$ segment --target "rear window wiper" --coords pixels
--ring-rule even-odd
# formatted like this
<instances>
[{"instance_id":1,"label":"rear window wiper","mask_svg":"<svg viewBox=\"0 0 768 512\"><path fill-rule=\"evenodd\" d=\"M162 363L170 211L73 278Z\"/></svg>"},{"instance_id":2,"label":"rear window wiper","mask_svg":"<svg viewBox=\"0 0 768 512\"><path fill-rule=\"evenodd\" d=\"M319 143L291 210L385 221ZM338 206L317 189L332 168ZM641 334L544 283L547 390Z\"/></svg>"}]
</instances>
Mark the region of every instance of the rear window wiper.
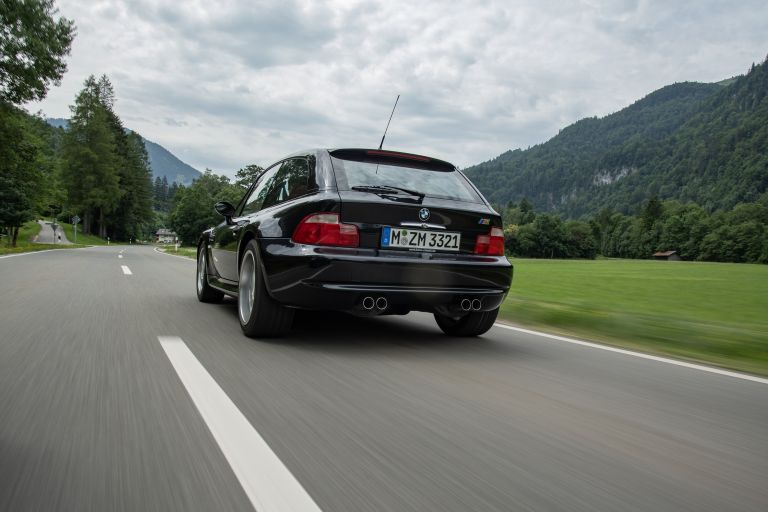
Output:
<instances>
[{"instance_id":1,"label":"rear window wiper","mask_svg":"<svg viewBox=\"0 0 768 512\"><path fill-rule=\"evenodd\" d=\"M405 188L393 186L369 185L351 186L352 190L364 192L370 192L378 194L398 194L402 192L418 197L420 202L425 196L425 194Z\"/></svg>"}]
</instances>

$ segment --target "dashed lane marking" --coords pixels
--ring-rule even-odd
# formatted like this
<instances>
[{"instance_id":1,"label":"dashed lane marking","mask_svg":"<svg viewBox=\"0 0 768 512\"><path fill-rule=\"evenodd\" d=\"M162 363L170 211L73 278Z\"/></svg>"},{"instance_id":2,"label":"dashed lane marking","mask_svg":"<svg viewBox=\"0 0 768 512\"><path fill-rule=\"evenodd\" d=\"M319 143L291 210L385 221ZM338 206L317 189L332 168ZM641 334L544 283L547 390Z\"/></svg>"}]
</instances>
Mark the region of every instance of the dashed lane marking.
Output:
<instances>
[{"instance_id":1,"label":"dashed lane marking","mask_svg":"<svg viewBox=\"0 0 768 512\"><path fill-rule=\"evenodd\" d=\"M212 377L196 358L181 338L174 336L159 336L158 340L188 393L231 467L255 509L260 512L320 512L319 507Z\"/></svg>"},{"instance_id":2,"label":"dashed lane marking","mask_svg":"<svg viewBox=\"0 0 768 512\"><path fill-rule=\"evenodd\" d=\"M122 270L125 275L132 275L132 272L127 265L121 265Z\"/></svg>"}]
</instances>

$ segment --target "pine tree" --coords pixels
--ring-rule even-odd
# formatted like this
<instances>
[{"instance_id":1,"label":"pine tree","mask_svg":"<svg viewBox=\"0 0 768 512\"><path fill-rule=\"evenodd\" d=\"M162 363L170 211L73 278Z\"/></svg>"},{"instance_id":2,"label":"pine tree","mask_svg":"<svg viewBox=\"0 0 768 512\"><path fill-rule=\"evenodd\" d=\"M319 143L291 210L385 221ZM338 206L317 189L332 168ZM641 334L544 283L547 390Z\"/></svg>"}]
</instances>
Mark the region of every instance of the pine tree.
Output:
<instances>
[{"instance_id":1,"label":"pine tree","mask_svg":"<svg viewBox=\"0 0 768 512\"><path fill-rule=\"evenodd\" d=\"M163 192L161 179L158 175L154 180L153 191L153 195L154 201L153 206L156 211L162 211L164 202Z\"/></svg>"},{"instance_id":2,"label":"pine tree","mask_svg":"<svg viewBox=\"0 0 768 512\"><path fill-rule=\"evenodd\" d=\"M169 211L169 184L166 176L162 176L161 184L162 210L165 211Z\"/></svg>"},{"instance_id":3,"label":"pine tree","mask_svg":"<svg viewBox=\"0 0 768 512\"><path fill-rule=\"evenodd\" d=\"M102 92L94 77L90 76L85 82L83 90L76 97L75 104L71 106L72 116L69 129L64 140L64 165L62 170L70 206L83 214L83 231L92 234L94 225L98 225L98 236L107 237L106 215L114 211L118 204L121 194L118 170L119 161L116 151L115 135L110 125L110 112L101 101Z\"/></svg>"}]
</instances>

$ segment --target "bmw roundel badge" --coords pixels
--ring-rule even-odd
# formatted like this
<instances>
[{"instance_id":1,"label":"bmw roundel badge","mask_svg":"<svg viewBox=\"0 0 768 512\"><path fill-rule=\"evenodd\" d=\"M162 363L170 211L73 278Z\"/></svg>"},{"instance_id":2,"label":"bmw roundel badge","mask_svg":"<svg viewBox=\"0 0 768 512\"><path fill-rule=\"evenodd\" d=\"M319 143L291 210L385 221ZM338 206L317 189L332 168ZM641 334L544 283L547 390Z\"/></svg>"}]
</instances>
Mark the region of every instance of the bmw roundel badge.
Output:
<instances>
[{"instance_id":1,"label":"bmw roundel badge","mask_svg":"<svg viewBox=\"0 0 768 512\"><path fill-rule=\"evenodd\" d=\"M430 211L426 208L422 208L421 210L420 208L418 215L420 220L424 222L428 220L430 216Z\"/></svg>"}]
</instances>

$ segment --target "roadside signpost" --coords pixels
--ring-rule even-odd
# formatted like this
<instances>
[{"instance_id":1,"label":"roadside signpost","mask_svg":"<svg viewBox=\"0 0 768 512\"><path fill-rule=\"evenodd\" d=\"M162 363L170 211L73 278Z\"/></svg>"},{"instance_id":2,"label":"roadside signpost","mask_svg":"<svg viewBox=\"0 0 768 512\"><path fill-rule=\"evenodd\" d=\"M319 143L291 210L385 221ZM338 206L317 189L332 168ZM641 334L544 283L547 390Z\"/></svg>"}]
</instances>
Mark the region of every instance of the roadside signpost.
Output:
<instances>
[{"instance_id":1,"label":"roadside signpost","mask_svg":"<svg viewBox=\"0 0 768 512\"><path fill-rule=\"evenodd\" d=\"M80 221L81 220L79 216L75 215L71 218L71 219L74 230L74 242L76 245L77 241L77 225Z\"/></svg>"}]
</instances>

